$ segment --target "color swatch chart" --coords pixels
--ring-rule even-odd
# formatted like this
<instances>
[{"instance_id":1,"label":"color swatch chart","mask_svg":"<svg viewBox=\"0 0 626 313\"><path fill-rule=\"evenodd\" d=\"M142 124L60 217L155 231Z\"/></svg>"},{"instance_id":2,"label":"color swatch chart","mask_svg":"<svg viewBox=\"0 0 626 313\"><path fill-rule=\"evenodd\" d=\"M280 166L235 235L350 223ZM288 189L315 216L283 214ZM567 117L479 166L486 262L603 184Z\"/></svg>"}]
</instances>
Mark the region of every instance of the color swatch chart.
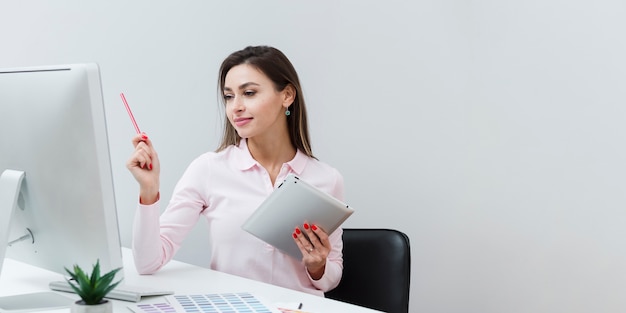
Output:
<instances>
[{"instance_id":1,"label":"color swatch chart","mask_svg":"<svg viewBox=\"0 0 626 313\"><path fill-rule=\"evenodd\" d=\"M172 313L176 312L197 313L275 313L280 311L272 309L251 293L244 292L240 293L225 293L211 294L177 295L166 297L168 302L139 304L128 306L131 310L137 313Z\"/></svg>"}]
</instances>

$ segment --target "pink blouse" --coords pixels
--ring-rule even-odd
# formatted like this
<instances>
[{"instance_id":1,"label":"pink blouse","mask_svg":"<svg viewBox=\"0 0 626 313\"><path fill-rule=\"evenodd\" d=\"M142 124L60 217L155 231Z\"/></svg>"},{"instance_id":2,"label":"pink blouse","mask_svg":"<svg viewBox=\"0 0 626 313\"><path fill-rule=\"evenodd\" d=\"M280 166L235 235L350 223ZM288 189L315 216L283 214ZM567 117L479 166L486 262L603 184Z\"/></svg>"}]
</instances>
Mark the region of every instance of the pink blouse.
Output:
<instances>
[{"instance_id":1,"label":"pink blouse","mask_svg":"<svg viewBox=\"0 0 626 313\"><path fill-rule=\"evenodd\" d=\"M205 153L194 160L177 183L171 200L164 212L160 215L160 201L150 205L139 205L134 219L132 248L137 269L140 274L153 274L171 260L181 245L183 240L202 215L207 219L209 232L207 238L210 244L211 254L210 268L216 270L292 289L319 295L337 286L341 278L343 266L342 251L343 245L341 227L329 235L332 248L327 260L324 276L318 280L313 280L300 260L294 259L241 229L243 223L261 203L285 178L288 173L294 173L302 179L341 200L344 196L343 177L337 170L324 163L309 157L298 151L293 159L283 165L273 186L265 169L253 159L247 147L246 140L242 140L238 147L233 145L218 153L212 152ZM284 235L291 236L291 232Z\"/></svg>"}]
</instances>

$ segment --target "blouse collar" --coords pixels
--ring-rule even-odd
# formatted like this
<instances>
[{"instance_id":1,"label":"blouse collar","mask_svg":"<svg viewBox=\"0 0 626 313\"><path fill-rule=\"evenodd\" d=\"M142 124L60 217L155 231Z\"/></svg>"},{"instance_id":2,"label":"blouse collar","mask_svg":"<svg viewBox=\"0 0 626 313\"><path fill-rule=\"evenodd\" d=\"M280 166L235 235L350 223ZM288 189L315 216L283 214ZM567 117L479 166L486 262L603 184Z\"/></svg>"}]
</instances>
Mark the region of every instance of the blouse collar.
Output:
<instances>
[{"instance_id":1,"label":"blouse collar","mask_svg":"<svg viewBox=\"0 0 626 313\"><path fill-rule=\"evenodd\" d=\"M251 169L255 166L261 168L261 166L252 156L247 145L247 140L243 138L240 141L238 146L233 146L234 151L234 160L236 168L245 171ZM296 154L293 159L285 163L295 174L300 175L303 171L306 165L310 158L307 156L298 149L297 148Z\"/></svg>"}]
</instances>

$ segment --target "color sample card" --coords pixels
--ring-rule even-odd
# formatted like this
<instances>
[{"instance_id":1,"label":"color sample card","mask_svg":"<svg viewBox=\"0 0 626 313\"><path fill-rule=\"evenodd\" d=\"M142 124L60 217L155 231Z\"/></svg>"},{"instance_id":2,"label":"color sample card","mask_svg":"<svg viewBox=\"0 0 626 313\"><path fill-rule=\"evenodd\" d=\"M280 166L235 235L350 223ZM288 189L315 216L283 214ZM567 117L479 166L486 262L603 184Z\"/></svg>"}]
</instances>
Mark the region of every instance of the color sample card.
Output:
<instances>
[{"instance_id":1,"label":"color sample card","mask_svg":"<svg viewBox=\"0 0 626 313\"><path fill-rule=\"evenodd\" d=\"M168 303L153 303L151 304L139 304L128 307L134 312L139 313L172 313L177 312L175 308L172 305Z\"/></svg>"},{"instance_id":2,"label":"color sample card","mask_svg":"<svg viewBox=\"0 0 626 313\"><path fill-rule=\"evenodd\" d=\"M241 293L196 294L190 295L176 295L166 297L169 302L163 303L150 303L133 305L128 307L133 311L139 313L172 313L176 312L197 313L274 313L280 311L272 309L251 293L243 292Z\"/></svg>"}]
</instances>

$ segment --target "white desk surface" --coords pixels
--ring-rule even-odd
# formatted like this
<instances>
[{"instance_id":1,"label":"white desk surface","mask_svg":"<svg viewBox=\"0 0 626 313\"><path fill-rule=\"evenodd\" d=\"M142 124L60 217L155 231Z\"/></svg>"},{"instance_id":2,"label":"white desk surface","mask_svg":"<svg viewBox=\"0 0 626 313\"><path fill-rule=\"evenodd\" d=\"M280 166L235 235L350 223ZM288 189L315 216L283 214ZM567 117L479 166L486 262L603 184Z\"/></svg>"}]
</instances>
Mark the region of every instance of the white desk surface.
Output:
<instances>
[{"instance_id":1,"label":"white desk surface","mask_svg":"<svg viewBox=\"0 0 626 313\"><path fill-rule=\"evenodd\" d=\"M123 247L124 271L124 280L126 284L174 291L176 294L242 292L249 292L258 296L271 305L279 303L303 303L302 311L314 313L353 312L380 312L378 311L333 300L232 275L173 260L158 272L152 275L139 275L135 269L131 250ZM63 280L63 275L14 260L5 258L0 279L0 296L5 296L43 291L51 291L48 286L49 282ZM132 302L114 300L114 312L133 312L127 307L136 303ZM164 297L148 297L137 303L149 303L164 302ZM76 294L58 292L73 299L79 299ZM49 312L70 312L69 308L64 310L57 310Z\"/></svg>"}]
</instances>

